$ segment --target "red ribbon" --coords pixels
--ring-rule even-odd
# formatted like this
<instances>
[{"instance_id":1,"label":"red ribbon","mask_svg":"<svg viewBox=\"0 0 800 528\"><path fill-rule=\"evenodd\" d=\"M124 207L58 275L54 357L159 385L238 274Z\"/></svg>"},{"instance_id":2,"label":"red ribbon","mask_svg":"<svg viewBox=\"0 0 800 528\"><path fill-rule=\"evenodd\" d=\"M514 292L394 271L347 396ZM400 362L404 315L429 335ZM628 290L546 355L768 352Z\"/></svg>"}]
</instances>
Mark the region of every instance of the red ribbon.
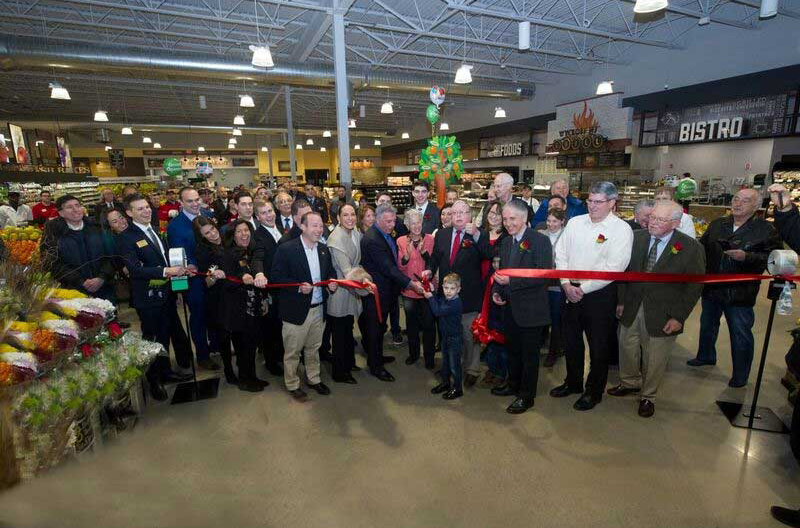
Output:
<instances>
[{"instance_id":1,"label":"red ribbon","mask_svg":"<svg viewBox=\"0 0 800 528\"><path fill-rule=\"evenodd\" d=\"M373 295L375 299L378 320L381 324L383 321L379 296L373 290L372 285L360 281L345 279L330 279L328 280L320 281L312 284L312 286L319 287L324 287L331 283L335 283L341 286L349 287L355 289L362 289L367 290ZM261 289L271 289L295 287L300 287L303 283L269 283ZM232 277L226 276L224 280L237 284L245 284L242 280L236 277ZM194 272L192 276L208 277L210 273Z\"/></svg>"},{"instance_id":2,"label":"red ribbon","mask_svg":"<svg viewBox=\"0 0 800 528\"><path fill-rule=\"evenodd\" d=\"M488 328L488 310L490 297L495 275L519 278L558 279L586 279L631 282L688 283L711 284L782 279L794 282L800 280L800 275L788 276L775 276L759 274L690 274L598 271L545 269L501 269L491 275L485 293L481 312L473 322L471 329L475 339L484 344L493 341L504 344L504 336L498 332Z\"/></svg>"}]
</instances>

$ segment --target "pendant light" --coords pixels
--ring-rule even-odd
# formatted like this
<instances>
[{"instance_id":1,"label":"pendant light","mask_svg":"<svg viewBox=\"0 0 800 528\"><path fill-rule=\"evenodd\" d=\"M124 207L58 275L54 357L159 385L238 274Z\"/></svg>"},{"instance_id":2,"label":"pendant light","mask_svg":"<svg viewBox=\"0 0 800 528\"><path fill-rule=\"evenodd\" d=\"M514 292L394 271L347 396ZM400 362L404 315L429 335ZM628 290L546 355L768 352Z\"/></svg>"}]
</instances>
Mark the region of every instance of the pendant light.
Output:
<instances>
[{"instance_id":1,"label":"pendant light","mask_svg":"<svg viewBox=\"0 0 800 528\"><path fill-rule=\"evenodd\" d=\"M332 134L330 130L324 130L322 136L324 138L328 137L332 137Z\"/></svg>"},{"instance_id":2,"label":"pendant light","mask_svg":"<svg viewBox=\"0 0 800 528\"><path fill-rule=\"evenodd\" d=\"M51 90L51 98L59 100L72 100L67 89L57 82L50 82L49 86Z\"/></svg>"},{"instance_id":3,"label":"pendant light","mask_svg":"<svg viewBox=\"0 0 800 528\"><path fill-rule=\"evenodd\" d=\"M379 139L375 139L374 142L374 146L381 146L381 140Z\"/></svg>"},{"instance_id":4,"label":"pendant light","mask_svg":"<svg viewBox=\"0 0 800 528\"><path fill-rule=\"evenodd\" d=\"M440 126L440 130L445 131L450 129L449 124L446 122L442 122Z\"/></svg>"},{"instance_id":5,"label":"pendant light","mask_svg":"<svg viewBox=\"0 0 800 528\"><path fill-rule=\"evenodd\" d=\"M380 112L382 114L393 114L393 104L391 101L387 101L382 104Z\"/></svg>"},{"instance_id":6,"label":"pendant light","mask_svg":"<svg viewBox=\"0 0 800 528\"><path fill-rule=\"evenodd\" d=\"M245 125L245 121L243 116L241 115L236 115L233 121L233 124L236 125Z\"/></svg>"},{"instance_id":7,"label":"pendant light","mask_svg":"<svg viewBox=\"0 0 800 528\"><path fill-rule=\"evenodd\" d=\"M268 152L268 147L264 146L262 146L261 149L262 152Z\"/></svg>"},{"instance_id":8,"label":"pendant light","mask_svg":"<svg viewBox=\"0 0 800 528\"><path fill-rule=\"evenodd\" d=\"M312 138L308 138L306 141L306 145L314 145L313 139Z\"/></svg>"},{"instance_id":9,"label":"pendant light","mask_svg":"<svg viewBox=\"0 0 800 528\"><path fill-rule=\"evenodd\" d=\"M404 132L401 134L401 138L404 139L409 139L410 137L409 133L408 132Z\"/></svg>"},{"instance_id":10,"label":"pendant light","mask_svg":"<svg viewBox=\"0 0 800 528\"><path fill-rule=\"evenodd\" d=\"M496 107L494 117L497 118L506 118L506 114L505 110L501 107Z\"/></svg>"},{"instance_id":11,"label":"pendant light","mask_svg":"<svg viewBox=\"0 0 800 528\"><path fill-rule=\"evenodd\" d=\"M123 135L133 135L133 132L131 127L130 127L127 126L122 128L121 133Z\"/></svg>"},{"instance_id":12,"label":"pendant light","mask_svg":"<svg viewBox=\"0 0 800 528\"><path fill-rule=\"evenodd\" d=\"M143 136L142 141L147 144L152 143L152 142L151 138L147 136Z\"/></svg>"},{"instance_id":13,"label":"pendant light","mask_svg":"<svg viewBox=\"0 0 800 528\"><path fill-rule=\"evenodd\" d=\"M759 13L759 19L766 19L774 17L777 15L778 9L779 0L761 0L761 3Z\"/></svg>"},{"instance_id":14,"label":"pendant light","mask_svg":"<svg viewBox=\"0 0 800 528\"><path fill-rule=\"evenodd\" d=\"M198 148L198 152L205 152L205 150L204 146L199 146Z\"/></svg>"},{"instance_id":15,"label":"pendant light","mask_svg":"<svg viewBox=\"0 0 800 528\"><path fill-rule=\"evenodd\" d=\"M597 85L596 95L605 95L613 93L613 81L602 81Z\"/></svg>"},{"instance_id":16,"label":"pendant light","mask_svg":"<svg viewBox=\"0 0 800 528\"><path fill-rule=\"evenodd\" d=\"M355 150L359 150L361 148L360 145L361 144L355 144L353 148Z\"/></svg>"},{"instance_id":17,"label":"pendant light","mask_svg":"<svg viewBox=\"0 0 800 528\"><path fill-rule=\"evenodd\" d=\"M270 68L274 67L274 64L269 46L267 45L260 45L260 31L258 23L258 9L257 0L254 0L254 10L256 26L256 39L259 44L257 45L250 45L249 48L252 53L251 65L259 67Z\"/></svg>"},{"instance_id":18,"label":"pendant light","mask_svg":"<svg viewBox=\"0 0 800 528\"><path fill-rule=\"evenodd\" d=\"M252 97L249 95L244 94L246 95L239 95L240 101L239 103L240 107L248 108L252 108L255 107L254 101Z\"/></svg>"},{"instance_id":19,"label":"pendant light","mask_svg":"<svg viewBox=\"0 0 800 528\"><path fill-rule=\"evenodd\" d=\"M462 65L456 71L454 82L457 84L468 84L472 82L471 70L474 66L466 64L466 50L467 26L466 13L463 13L464 19L464 32L463 55Z\"/></svg>"},{"instance_id":20,"label":"pendant light","mask_svg":"<svg viewBox=\"0 0 800 528\"><path fill-rule=\"evenodd\" d=\"M641 14L645 14L654 13L665 9L669 6L668 0L636 0L635 4L633 9L634 13Z\"/></svg>"},{"instance_id":21,"label":"pendant light","mask_svg":"<svg viewBox=\"0 0 800 528\"><path fill-rule=\"evenodd\" d=\"M104 147L105 151L109 151L112 150L112 147L108 145Z\"/></svg>"},{"instance_id":22,"label":"pendant light","mask_svg":"<svg viewBox=\"0 0 800 528\"><path fill-rule=\"evenodd\" d=\"M242 136L242 132L240 129L236 128L234 128L232 132L232 135L235 136Z\"/></svg>"},{"instance_id":23,"label":"pendant light","mask_svg":"<svg viewBox=\"0 0 800 528\"><path fill-rule=\"evenodd\" d=\"M295 150L302 150L303 148L302 144L298 143L297 143L295 148L297 149Z\"/></svg>"},{"instance_id":24,"label":"pendant light","mask_svg":"<svg viewBox=\"0 0 800 528\"><path fill-rule=\"evenodd\" d=\"M237 142L236 138L230 138L229 141L229 145L236 145L237 143Z\"/></svg>"},{"instance_id":25,"label":"pendant light","mask_svg":"<svg viewBox=\"0 0 800 528\"><path fill-rule=\"evenodd\" d=\"M356 128L356 120L353 118L349 119L348 128Z\"/></svg>"},{"instance_id":26,"label":"pendant light","mask_svg":"<svg viewBox=\"0 0 800 528\"><path fill-rule=\"evenodd\" d=\"M153 148L156 149L160 149L162 148L160 143L157 142L153 144Z\"/></svg>"},{"instance_id":27,"label":"pendant light","mask_svg":"<svg viewBox=\"0 0 800 528\"><path fill-rule=\"evenodd\" d=\"M322 146L321 148L320 146L320 151L322 152L326 152L326 147Z\"/></svg>"},{"instance_id":28,"label":"pendant light","mask_svg":"<svg viewBox=\"0 0 800 528\"><path fill-rule=\"evenodd\" d=\"M107 112L103 110L97 110L94 115L94 121L99 122L106 122L110 121L108 119Z\"/></svg>"}]
</instances>

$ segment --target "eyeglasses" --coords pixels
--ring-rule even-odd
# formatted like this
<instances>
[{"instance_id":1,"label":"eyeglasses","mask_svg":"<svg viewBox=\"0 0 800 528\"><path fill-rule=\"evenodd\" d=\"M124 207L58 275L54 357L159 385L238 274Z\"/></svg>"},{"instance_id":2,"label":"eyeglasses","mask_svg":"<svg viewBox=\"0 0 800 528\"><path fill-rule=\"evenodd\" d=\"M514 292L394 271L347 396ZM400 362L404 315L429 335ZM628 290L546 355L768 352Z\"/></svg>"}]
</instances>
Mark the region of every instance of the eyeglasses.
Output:
<instances>
[{"instance_id":1,"label":"eyeglasses","mask_svg":"<svg viewBox=\"0 0 800 528\"><path fill-rule=\"evenodd\" d=\"M591 205L599 205L607 202L611 200L606 199L604 200L599 200L587 199L586 202Z\"/></svg>"},{"instance_id":2,"label":"eyeglasses","mask_svg":"<svg viewBox=\"0 0 800 528\"><path fill-rule=\"evenodd\" d=\"M673 219L668 217L668 218L652 216L651 215L649 219L650 223L656 222L657 223L667 223L672 221Z\"/></svg>"}]
</instances>

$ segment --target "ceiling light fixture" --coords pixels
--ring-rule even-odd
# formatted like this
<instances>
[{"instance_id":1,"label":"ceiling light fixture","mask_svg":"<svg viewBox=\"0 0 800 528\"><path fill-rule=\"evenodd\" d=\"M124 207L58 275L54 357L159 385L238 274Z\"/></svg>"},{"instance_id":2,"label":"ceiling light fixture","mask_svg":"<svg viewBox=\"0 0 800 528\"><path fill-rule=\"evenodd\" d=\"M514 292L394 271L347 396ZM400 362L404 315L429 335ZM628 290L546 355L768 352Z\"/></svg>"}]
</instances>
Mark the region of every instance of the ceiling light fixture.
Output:
<instances>
[{"instance_id":1,"label":"ceiling light fixture","mask_svg":"<svg viewBox=\"0 0 800 528\"><path fill-rule=\"evenodd\" d=\"M112 147L107 145L107 146L104 147L105 151L108 151L112 149Z\"/></svg>"},{"instance_id":2,"label":"ceiling light fixture","mask_svg":"<svg viewBox=\"0 0 800 528\"><path fill-rule=\"evenodd\" d=\"M153 144L153 148L156 149L160 149L162 148L160 143L157 142Z\"/></svg>"},{"instance_id":3,"label":"ceiling light fixture","mask_svg":"<svg viewBox=\"0 0 800 528\"><path fill-rule=\"evenodd\" d=\"M241 115L236 115L233 121L233 124L236 125L245 125L244 117Z\"/></svg>"},{"instance_id":4,"label":"ceiling light fixture","mask_svg":"<svg viewBox=\"0 0 800 528\"><path fill-rule=\"evenodd\" d=\"M252 97L253 96L248 95L244 94L246 95L239 95L240 101L240 107L251 108L255 107L254 101Z\"/></svg>"},{"instance_id":5,"label":"ceiling light fixture","mask_svg":"<svg viewBox=\"0 0 800 528\"><path fill-rule=\"evenodd\" d=\"M302 150L303 148L303 146L299 143L297 144L296 145L296 150Z\"/></svg>"},{"instance_id":6,"label":"ceiling light fixture","mask_svg":"<svg viewBox=\"0 0 800 528\"><path fill-rule=\"evenodd\" d=\"M258 46L250 44L249 49L253 52L251 62L253 66L268 68L274 67L274 64L270 49L268 45Z\"/></svg>"},{"instance_id":7,"label":"ceiling light fixture","mask_svg":"<svg viewBox=\"0 0 800 528\"><path fill-rule=\"evenodd\" d=\"M605 95L613 93L613 81L602 81L597 85L596 95Z\"/></svg>"},{"instance_id":8,"label":"ceiling light fixture","mask_svg":"<svg viewBox=\"0 0 800 528\"><path fill-rule=\"evenodd\" d=\"M360 145L361 144L355 144L353 148L355 150L359 150L361 148Z\"/></svg>"},{"instance_id":9,"label":"ceiling light fixture","mask_svg":"<svg viewBox=\"0 0 800 528\"><path fill-rule=\"evenodd\" d=\"M448 123L446 122L442 122L440 126L440 130L449 130L450 128Z\"/></svg>"},{"instance_id":10,"label":"ceiling light fixture","mask_svg":"<svg viewBox=\"0 0 800 528\"><path fill-rule=\"evenodd\" d=\"M404 139L409 139L410 137L409 133L408 132L404 132L401 134L401 138Z\"/></svg>"},{"instance_id":11,"label":"ceiling light fixture","mask_svg":"<svg viewBox=\"0 0 800 528\"><path fill-rule=\"evenodd\" d=\"M142 140L144 144L145 143L152 143L152 142L151 138L147 136L143 136Z\"/></svg>"},{"instance_id":12,"label":"ceiling light fixture","mask_svg":"<svg viewBox=\"0 0 800 528\"><path fill-rule=\"evenodd\" d=\"M330 130L327 130L323 131L322 137L332 137L332 134Z\"/></svg>"},{"instance_id":13,"label":"ceiling light fixture","mask_svg":"<svg viewBox=\"0 0 800 528\"><path fill-rule=\"evenodd\" d=\"M99 110L95 112L94 117L94 121L99 122L108 122L108 119L107 112L102 110Z\"/></svg>"},{"instance_id":14,"label":"ceiling light fixture","mask_svg":"<svg viewBox=\"0 0 800 528\"><path fill-rule=\"evenodd\" d=\"M261 149L262 152L268 152L268 147L264 146L262 146Z\"/></svg>"},{"instance_id":15,"label":"ceiling light fixture","mask_svg":"<svg viewBox=\"0 0 800 528\"><path fill-rule=\"evenodd\" d=\"M356 128L356 120L352 118L349 120L348 127L349 128Z\"/></svg>"},{"instance_id":16,"label":"ceiling light fixture","mask_svg":"<svg viewBox=\"0 0 800 528\"><path fill-rule=\"evenodd\" d=\"M229 145L236 145L237 143L237 142L236 138L230 138L229 141Z\"/></svg>"},{"instance_id":17,"label":"ceiling light fixture","mask_svg":"<svg viewBox=\"0 0 800 528\"><path fill-rule=\"evenodd\" d=\"M131 127L123 127L121 131L121 134L124 135L133 135L133 132Z\"/></svg>"},{"instance_id":18,"label":"ceiling light fixture","mask_svg":"<svg viewBox=\"0 0 800 528\"><path fill-rule=\"evenodd\" d=\"M322 152L326 152L326 148L324 146L320 148L321 153Z\"/></svg>"},{"instance_id":19,"label":"ceiling light fixture","mask_svg":"<svg viewBox=\"0 0 800 528\"><path fill-rule=\"evenodd\" d=\"M461 64L456 73L454 81L457 84L468 84L472 82L471 70L474 66L466 64Z\"/></svg>"},{"instance_id":20,"label":"ceiling light fixture","mask_svg":"<svg viewBox=\"0 0 800 528\"><path fill-rule=\"evenodd\" d=\"M635 4L633 9L634 13L641 14L645 14L654 13L665 9L669 6L668 0L636 0Z\"/></svg>"},{"instance_id":21,"label":"ceiling light fixture","mask_svg":"<svg viewBox=\"0 0 800 528\"><path fill-rule=\"evenodd\" d=\"M198 148L198 152L205 152L205 150L204 146L199 146Z\"/></svg>"},{"instance_id":22,"label":"ceiling light fixture","mask_svg":"<svg viewBox=\"0 0 800 528\"><path fill-rule=\"evenodd\" d=\"M501 107L496 107L494 117L497 118L506 118L506 114L505 110Z\"/></svg>"},{"instance_id":23,"label":"ceiling light fixture","mask_svg":"<svg viewBox=\"0 0 800 528\"><path fill-rule=\"evenodd\" d=\"M60 84L56 82L53 82L48 85L51 89L51 98L59 100L71 100L68 90Z\"/></svg>"},{"instance_id":24,"label":"ceiling light fixture","mask_svg":"<svg viewBox=\"0 0 800 528\"><path fill-rule=\"evenodd\" d=\"M759 19L766 19L774 17L777 15L778 9L779 0L761 0L759 15Z\"/></svg>"},{"instance_id":25,"label":"ceiling light fixture","mask_svg":"<svg viewBox=\"0 0 800 528\"><path fill-rule=\"evenodd\" d=\"M374 141L374 145L377 146L381 146L381 141L379 139L375 139Z\"/></svg>"},{"instance_id":26,"label":"ceiling light fixture","mask_svg":"<svg viewBox=\"0 0 800 528\"><path fill-rule=\"evenodd\" d=\"M519 22L518 29L518 49L522 51L530 49L530 37L531 21L523 21Z\"/></svg>"},{"instance_id":27,"label":"ceiling light fixture","mask_svg":"<svg viewBox=\"0 0 800 528\"><path fill-rule=\"evenodd\" d=\"M365 118L366 114L365 105L361 104L359 107L359 117L361 118Z\"/></svg>"},{"instance_id":28,"label":"ceiling light fixture","mask_svg":"<svg viewBox=\"0 0 800 528\"><path fill-rule=\"evenodd\" d=\"M232 135L235 136L242 136L242 132L240 129L236 128L234 128L232 132Z\"/></svg>"},{"instance_id":29,"label":"ceiling light fixture","mask_svg":"<svg viewBox=\"0 0 800 528\"><path fill-rule=\"evenodd\" d=\"M309 138L306 141L306 145L314 145L313 139Z\"/></svg>"},{"instance_id":30,"label":"ceiling light fixture","mask_svg":"<svg viewBox=\"0 0 800 528\"><path fill-rule=\"evenodd\" d=\"M393 114L393 104L391 101L387 101L382 104L380 112L382 114Z\"/></svg>"}]
</instances>

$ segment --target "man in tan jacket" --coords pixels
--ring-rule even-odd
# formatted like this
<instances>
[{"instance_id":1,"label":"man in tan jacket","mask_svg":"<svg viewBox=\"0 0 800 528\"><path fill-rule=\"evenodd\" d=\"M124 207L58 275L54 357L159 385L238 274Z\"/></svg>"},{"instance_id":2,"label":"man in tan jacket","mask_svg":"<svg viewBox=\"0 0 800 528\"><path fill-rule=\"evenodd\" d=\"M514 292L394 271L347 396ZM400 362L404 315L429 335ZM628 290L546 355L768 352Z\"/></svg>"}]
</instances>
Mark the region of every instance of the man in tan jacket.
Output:
<instances>
[{"instance_id":1,"label":"man in tan jacket","mask_svg":"<svg viewBox=\"0 0 800 528\"><path fill-rule=\"evenodd\" d=\"M702 285L697 283L619 282L617 316L620 320L619 332L621 384L608 390L609 395L618 397L640 392L639 416L649 417L654 414L654 400L678 334L682 332L685 321L692 311L702 291ZM648 229L635 231L628 272L699 274L705 273L705 258L703 248L697 241L677 230L682 214L680 205L671 201L658 202L651 215Z\"/></svg>"}]
</instances>

